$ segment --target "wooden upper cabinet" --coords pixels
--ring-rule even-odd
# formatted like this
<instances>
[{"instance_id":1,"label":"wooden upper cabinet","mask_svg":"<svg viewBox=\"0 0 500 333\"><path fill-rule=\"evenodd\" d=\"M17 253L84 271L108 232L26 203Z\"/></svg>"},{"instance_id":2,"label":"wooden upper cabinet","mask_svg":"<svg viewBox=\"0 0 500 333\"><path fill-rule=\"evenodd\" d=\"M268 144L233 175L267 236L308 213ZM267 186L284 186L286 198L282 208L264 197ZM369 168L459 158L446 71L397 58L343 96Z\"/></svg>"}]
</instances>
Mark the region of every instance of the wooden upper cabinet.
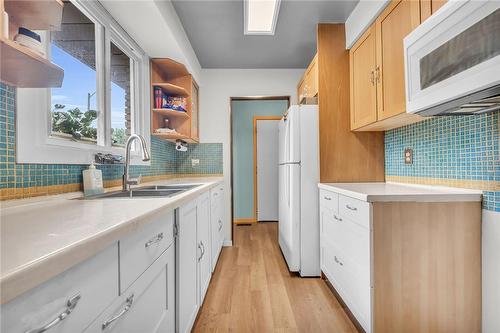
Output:
<instances>
[{"instance_id":1,"label":"wooden upper cabinet","mask_svg":"<svg viewBox=\"0 0 500 333\"><path fill-rule=\"evenodd\" d=\"M350 51L350 94L351 128L359 128L377 121L377 100L375 80L376 55L375 40L375 29L373 25L355 44Z\"/></svg>"},{"instance_id":2,"label":"wooden upper cabinet","mask_svg":"<svg viewBox=\"0 0 500 333\"><path fill-rule=\"evenodd\" d=\"M351 129L359 131L383 131L420 121L426 119L406 112L405 80L403 39L421 23L421 1L409 0L393 0L378 17L375 22L355 44L350 51L351 93Z\"/></svg>"},{"instance_id":3,"label":"wooden upper cabinet","mask_svg":"<svg viewBox=\"0 0 500 333\"><path fill-rule=\"evenodd\" d=\"M421 22L422 22L433 14L447 2L447 0L420 0L421 12Z\"/></svg>"},{"instance_id":4,"label":"wooden upper cabinet","mask_svg":"<svg viewBox=\"0 0 500 333\"><path fill-rule=\"evenodd\" d=\"M378 18L375 23L376 33L377 65L376 70L377 94L377 120L383 120L399 114L406 112L404 57L403 39L415 28L420 24L420 9L418 1L408 0L400 0L398 1L393 1Z\"/></svg>"},{"instance_id":5,"label":"wooden upper cabinet","mask_svg":"<svg viewBox=\"0 0 500 333\"><path fill-rule=\"evenodd\" d=\"M304 98L314 97L318 95L318 69L317 54L316 54L306 70L303 77L299 83L297 89L297 93L298 103L300 104Z\"/></svg>"}]
</instances>

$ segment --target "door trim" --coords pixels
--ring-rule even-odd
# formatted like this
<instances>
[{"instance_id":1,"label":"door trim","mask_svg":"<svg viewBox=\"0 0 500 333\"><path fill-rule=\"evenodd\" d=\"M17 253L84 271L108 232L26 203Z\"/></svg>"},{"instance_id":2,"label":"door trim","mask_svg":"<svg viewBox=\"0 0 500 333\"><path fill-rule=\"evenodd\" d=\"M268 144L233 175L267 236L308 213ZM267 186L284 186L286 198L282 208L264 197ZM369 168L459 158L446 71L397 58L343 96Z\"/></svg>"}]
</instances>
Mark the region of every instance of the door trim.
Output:
<instances>
[{"instance_id":1,"label":"door trim","mask_svg":"<svg viewBox=\"0 0 500 333\"><path fill-rule=\"evenodd\" d=\"M257 187L257 121L276 120L281 120L281 117L275 116L254 116L253 119L253 159L254 189L254 222L258 222L258 205L257 198L258 200Z\"/></svg>"},{"instance_id":2,"label":"door trim","mask_svg":"<svg viewBox=\"0 0 500 333\"><path fill-rule=\"evenodd\" d=\"M234 221L233 188L234 181L233 172L233 162L232 149L233 151L232 142L232 136L233 132L232 125L232 101L245 100L287 100L287 110L290 106L290 101L291 97L289 96L244 96L242 97L229 97L229 108L230 118L229 124L230 128L229 145L229 150L230 166L231 170L230 172L230 176L231 208L231 238L233 242L233 246L235 244L234 239L234 231L235 219Z\"/></svg>"}]
</instances>

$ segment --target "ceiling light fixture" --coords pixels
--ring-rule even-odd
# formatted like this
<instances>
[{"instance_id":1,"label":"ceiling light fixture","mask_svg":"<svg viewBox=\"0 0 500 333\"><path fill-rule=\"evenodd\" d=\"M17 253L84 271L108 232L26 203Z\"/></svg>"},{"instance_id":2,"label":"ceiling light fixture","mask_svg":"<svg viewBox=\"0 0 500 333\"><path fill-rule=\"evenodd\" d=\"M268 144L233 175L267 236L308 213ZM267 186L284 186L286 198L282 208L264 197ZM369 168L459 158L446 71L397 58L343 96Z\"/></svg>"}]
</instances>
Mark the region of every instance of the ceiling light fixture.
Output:
<instances>
[{"instance_id":1,"label":"ceiling light fixture","mask_svg":"<svg viewBox=\"0 0 500 333\"><path fill-rule=\"evenodd\" d=\"M280 5L281 0L244 0L244 31L245 35L274 35L277 22Z\"/></svg>"}]
</instances>

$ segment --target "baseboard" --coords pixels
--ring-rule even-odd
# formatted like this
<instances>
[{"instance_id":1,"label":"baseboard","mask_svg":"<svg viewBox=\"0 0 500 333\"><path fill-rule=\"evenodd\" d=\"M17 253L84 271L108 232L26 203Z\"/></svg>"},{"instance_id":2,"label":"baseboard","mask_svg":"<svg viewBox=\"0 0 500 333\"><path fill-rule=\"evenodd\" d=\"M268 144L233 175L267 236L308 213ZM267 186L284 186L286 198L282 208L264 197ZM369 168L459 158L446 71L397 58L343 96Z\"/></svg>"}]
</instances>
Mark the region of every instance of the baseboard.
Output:
<instances>
[{"instance_id":1,"label":"baseboard","mask_svg":"<svg viewBox=\"0 0 500 333\"><path fill-rule=\"evenodd\" d=\"M256 223L256 219L254 218L243 218L239 219L234 219L233 222L235 224L249 224Z\"/></svg>"},{"instance_id":2,"label":"baseboard","mask_svg":"<svg viewBox=\"0 0 500 333\"><path fill-rule=\"evenodd\" d=\"M229 247L233 246L233 244L232 240L224 240L223 245L225 247Z\"/></svg>"}]
</instances>

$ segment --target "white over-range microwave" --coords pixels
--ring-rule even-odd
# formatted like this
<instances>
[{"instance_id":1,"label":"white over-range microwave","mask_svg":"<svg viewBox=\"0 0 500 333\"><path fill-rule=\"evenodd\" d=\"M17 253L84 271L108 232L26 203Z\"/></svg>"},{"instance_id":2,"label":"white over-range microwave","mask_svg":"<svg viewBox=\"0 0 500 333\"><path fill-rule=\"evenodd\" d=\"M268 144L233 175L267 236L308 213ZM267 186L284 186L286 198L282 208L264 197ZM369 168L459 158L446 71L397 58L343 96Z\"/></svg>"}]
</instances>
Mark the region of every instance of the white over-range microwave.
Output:
<instances>
[{"instance_id":1,"label":"white over-range microwave","mask_svg":"<svg viewBox=\"0 0 500 333\"><path fill-rule=\"evenodd\" d=\"M479 114L500 110L500 0L480 1L452 1L447 3L406 37L404 41L405 63L406 98L407 112L423 115L448 115Z\"/></svg>"}]
</instances>

